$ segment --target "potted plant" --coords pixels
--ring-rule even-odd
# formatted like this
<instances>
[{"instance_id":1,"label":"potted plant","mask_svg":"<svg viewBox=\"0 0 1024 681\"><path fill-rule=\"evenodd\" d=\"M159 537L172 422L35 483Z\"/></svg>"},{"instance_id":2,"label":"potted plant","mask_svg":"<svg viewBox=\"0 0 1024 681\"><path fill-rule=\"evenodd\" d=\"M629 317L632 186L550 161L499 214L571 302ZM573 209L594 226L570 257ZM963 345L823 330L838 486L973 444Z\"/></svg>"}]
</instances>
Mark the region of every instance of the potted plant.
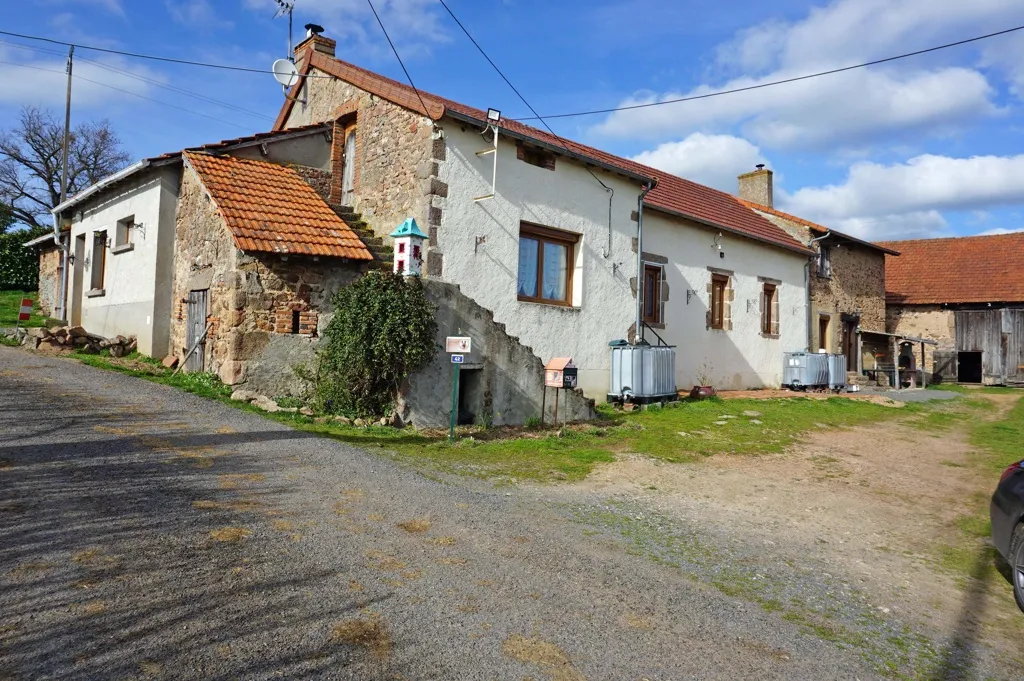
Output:
<instances>
[{"instance_id":1,"label":"potted plant","mask_svg":"<svg viewBox=\"0 0 1024 681\"><path fill-rule=\"evenodd\" d=\"M713 371L713 367L709 362L705 361L697 371L696 376L698 381L698 385L694 385L689 396L694 399L704 399L716 395L716 390L711 384L711 374Z\"/></svg>"}]
</instances>

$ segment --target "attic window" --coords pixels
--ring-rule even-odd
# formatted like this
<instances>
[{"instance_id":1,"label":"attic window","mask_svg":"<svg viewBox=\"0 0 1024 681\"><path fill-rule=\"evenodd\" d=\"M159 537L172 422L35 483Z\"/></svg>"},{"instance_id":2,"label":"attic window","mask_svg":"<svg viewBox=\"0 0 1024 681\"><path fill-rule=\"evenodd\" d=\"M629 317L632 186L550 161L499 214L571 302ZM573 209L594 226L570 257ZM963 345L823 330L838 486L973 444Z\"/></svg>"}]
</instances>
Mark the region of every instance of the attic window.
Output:
<instances>
[{"instance_id":1,"label":"attic window","mask_svg":"<svg viewBox=\"0 0 1024 681\"><path fill-rule=\"evenodd\" d=\"M550 170L555 170L556 158L554 153L543 149L518 143L517 146L517 158L531 165Z\"/></svg>"}]
</instances>

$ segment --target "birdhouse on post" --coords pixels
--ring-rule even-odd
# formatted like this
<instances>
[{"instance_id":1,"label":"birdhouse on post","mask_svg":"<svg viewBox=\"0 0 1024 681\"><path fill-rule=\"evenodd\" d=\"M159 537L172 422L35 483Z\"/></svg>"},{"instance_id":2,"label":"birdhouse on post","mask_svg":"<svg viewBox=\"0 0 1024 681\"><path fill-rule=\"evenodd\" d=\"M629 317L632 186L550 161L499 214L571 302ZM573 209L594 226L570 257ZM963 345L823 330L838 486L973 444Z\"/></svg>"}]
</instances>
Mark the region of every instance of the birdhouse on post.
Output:
<instances>
[{"instance_id":1,"label":"birdhouse on post","mask_svg":"<svg viewBox=\"0 0 1024 681\"><path fill-rule=\"evenodd\" d=\"M421 276L423 253L423 243L429 237L421 232L414 218L408 218L393 232L389 236L394 239L394 273L409 276Z\"/></svg>"}]
</instances>

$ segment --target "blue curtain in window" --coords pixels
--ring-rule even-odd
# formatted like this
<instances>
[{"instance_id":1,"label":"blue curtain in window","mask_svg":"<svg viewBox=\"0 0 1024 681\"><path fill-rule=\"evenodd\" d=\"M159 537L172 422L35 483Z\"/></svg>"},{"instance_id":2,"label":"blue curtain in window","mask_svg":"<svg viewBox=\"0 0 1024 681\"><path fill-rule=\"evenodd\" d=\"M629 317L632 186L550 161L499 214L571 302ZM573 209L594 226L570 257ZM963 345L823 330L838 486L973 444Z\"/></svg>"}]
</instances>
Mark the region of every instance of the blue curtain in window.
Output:
<instances>
[{"instance_id":1,"label":"blue curtain in window","mask_svg":"<svg viewBox=\"0 0 1024 681\"><path fill-rule=\"evenodd\" d=\"M519 295L533 298L537 297L538 247L538 242L534 239L521 237L519 245L518 288Z\"/></svg>"},{"instance_id":2,"label":"blue curtain in window","mask_svg":"<svg viewBox=\"0 0 1024 681\"><path fill-rule=\"evenodd\" d=\"M549 243L544 243L543 277L542 284L544 299L564 301L566 297L567 275L567 254L568 250L566 246Z\"/></svg>"}]
</instances>

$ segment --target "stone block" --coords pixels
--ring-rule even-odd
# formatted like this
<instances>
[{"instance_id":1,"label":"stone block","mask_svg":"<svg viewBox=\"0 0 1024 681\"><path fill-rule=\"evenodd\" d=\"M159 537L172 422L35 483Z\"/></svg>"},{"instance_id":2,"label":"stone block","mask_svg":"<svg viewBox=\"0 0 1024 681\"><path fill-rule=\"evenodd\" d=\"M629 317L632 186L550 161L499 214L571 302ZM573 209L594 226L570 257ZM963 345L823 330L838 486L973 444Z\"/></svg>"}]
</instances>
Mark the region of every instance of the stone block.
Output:
<instances>
[{"instance_id":1,"label":"stone block","mask_svg":"<svg viewBox=\"0 0 1024 681\"><path fill-rule=\"evenodd\" d=\"M179 358L174 355L168 355L162 360L161 364L165 367L169 369L176 368L179 363Z\"/></svg>"},{"instance_id":2,"label":"stone block","mask_svg":"<svg viewBox=\"0 0 1024 681\"><path fill-rule=\"evenodd\" d=\"M73 326L68 328L68 335L74 338L82 338L88 335L86 331L82 326Z\"/></svg>"},{"instance_id":3,"label":"stone block","mask_svg":"<svg viewBox=\"0 0 1024 681\"><path fill-rule=\"evenodd\" d=\"M243 362L237 361L225 361L218 372L222 382L228 385L233 385L243 381L245 374L245 367Z\"/></svg>"},{"instance_id":4,"label":"stone block","mask_svg":"<svg viewBox=\"0 0 1024 681\"><path fill-rule=\"evenodd\" d=\"M260 396L256 393L251 391L239 389L232 392L230 399L234 401L238 401L251 402Z\"/></svg>"}]
</instances>

